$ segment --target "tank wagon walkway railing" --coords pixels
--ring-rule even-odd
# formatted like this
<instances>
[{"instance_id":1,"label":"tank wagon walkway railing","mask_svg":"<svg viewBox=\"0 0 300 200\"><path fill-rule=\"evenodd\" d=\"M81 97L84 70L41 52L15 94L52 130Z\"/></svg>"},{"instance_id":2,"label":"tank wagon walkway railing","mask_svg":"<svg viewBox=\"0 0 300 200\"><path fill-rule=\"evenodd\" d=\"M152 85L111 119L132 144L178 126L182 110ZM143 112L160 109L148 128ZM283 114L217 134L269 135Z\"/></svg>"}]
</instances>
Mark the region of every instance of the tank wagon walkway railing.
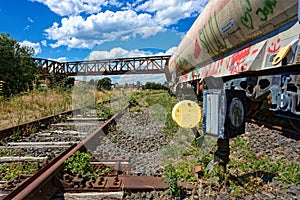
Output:
<instances>
[{"instance_id":1,"label":"tank wagon walkway railing","mask_svg":"<svg viewBox=\"0 0 300 200\"><path fill-rule=\"evenodd\" d=\"M133 74L154 74L165 73L167 69L168 63L170 56L168 55L161 56L142 57L126 58L122 58L99 60L80 61L70 62L61 62L39 58L33 58L34 62L35 62L41 67L41 71L40 75L46 76L51 74L61 76L75 76L98 75L110 75Z\"/></svg>"}]
</instances>

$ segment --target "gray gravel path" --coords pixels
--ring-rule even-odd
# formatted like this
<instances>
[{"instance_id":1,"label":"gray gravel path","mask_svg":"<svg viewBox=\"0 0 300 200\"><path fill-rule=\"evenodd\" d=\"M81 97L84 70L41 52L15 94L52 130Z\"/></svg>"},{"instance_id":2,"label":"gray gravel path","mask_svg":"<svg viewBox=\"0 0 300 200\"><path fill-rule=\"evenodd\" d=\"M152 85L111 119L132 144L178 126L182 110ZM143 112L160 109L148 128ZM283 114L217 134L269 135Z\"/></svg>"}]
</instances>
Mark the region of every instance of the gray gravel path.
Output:
<instances>
[{"instance_id":1,"label":"gray gravel path","mask_svg":"<svg viewBox=\"0 0 300 200\"><path fill-rule=\"evenodd\" d=\"M132 174L152 175L162 174L164 167L164 153L165 147L168 143L168 139L164 134L162 130L164 126L162 122L151 119L150 111L144 108L141 112L135 113L125 113L117 122L117 130L113 132L109 135L102 138L103 145L100 145L97 150L108 156L125 155L130 157L133 167ZM300 199L300 185L295 186L290 184L280 183L274 180L268 186L269 190L264 189L252 194L242 194L238 197L233 196L229 190L225 192L215 191L211 191L210 187L197 188L184 196L175 198L167 195L166 192L161 192L127 193L125 199ZM246 128L246 133L242 137L251 143L251 149L257 154L265 154L274 160L279 159L283 159L300 163L300 141L283 136L280 132L276 131L247 122ZM179 141L170 141L170 143L176 145Z\"/></svg>"},{"instance_id":2,"label":"gray gravel path","mask_svg":"<svg viewBox=\"0 0 300 200\"><path fill-rule=\"evenodd\" d=\"M116 130L111 132L100 140L101 142L97 149L97 153L101 154L105 157L120 156L126 156L130 158L130 162L132 166L131 174L146 175L160 175L164 167L162 162L164 146L168 143L167 138L163 132L164 123L151 118L150 111L149 109L145 109L142 111L134 113L126 112L121 118L117 120Z\"/></svg>"}]
</instances>

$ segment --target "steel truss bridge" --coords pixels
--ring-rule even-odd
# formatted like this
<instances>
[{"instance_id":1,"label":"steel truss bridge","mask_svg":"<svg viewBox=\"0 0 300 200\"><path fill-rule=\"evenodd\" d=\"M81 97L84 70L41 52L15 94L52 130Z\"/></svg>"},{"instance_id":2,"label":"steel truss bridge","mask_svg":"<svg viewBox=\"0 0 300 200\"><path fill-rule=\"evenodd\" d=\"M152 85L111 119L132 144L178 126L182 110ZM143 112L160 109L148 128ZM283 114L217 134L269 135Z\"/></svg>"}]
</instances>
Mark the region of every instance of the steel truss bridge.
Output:
<instances>
[{"instance_id":1,"label":"steel truss bridge","mask_svg":"<svg viewBox=\"0 0 300 200\"><path fill-rule=\"evenodd\" d=\"M99 60L80 61L70 62L61 62L39 58L33 58L34 62L38 64L41 70L40 75L45 76L55 75L56 76L81 76L104 75L111 75L134 74L155 74L164 73L167 68L170 57L168 54L163 56L140 57L128 58L122 58Z\"/></svg>"}]
</instances>

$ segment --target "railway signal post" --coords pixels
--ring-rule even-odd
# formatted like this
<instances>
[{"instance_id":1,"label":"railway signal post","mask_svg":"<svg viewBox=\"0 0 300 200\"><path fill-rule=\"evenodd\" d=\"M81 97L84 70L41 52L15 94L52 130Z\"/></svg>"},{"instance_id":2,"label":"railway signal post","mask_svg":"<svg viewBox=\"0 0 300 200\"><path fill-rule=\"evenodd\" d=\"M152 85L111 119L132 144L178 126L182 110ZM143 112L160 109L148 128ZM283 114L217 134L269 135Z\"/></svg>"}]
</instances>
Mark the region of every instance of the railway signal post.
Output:
<instances>
[{"instance_id":1,"label":"railway signal post","mask_svg":"<svg viewBox=\"0 0 300 200\"><path fill-rule=\"evenodd\" d=\"M221 78L216 78L210 77L205 79L206 87L204 91L203 98L203 112L202 131L204 135L208 135L219 138L217 143L218 147L215 153L215 157L216 161L218 161L222 171L226 172L226 166L229 161L230 148L229 147L229 139L245 133L245 104L246 98L244 90L236 90L232 89L230 85L225 84Z\"/></svg>"}]
</instances>

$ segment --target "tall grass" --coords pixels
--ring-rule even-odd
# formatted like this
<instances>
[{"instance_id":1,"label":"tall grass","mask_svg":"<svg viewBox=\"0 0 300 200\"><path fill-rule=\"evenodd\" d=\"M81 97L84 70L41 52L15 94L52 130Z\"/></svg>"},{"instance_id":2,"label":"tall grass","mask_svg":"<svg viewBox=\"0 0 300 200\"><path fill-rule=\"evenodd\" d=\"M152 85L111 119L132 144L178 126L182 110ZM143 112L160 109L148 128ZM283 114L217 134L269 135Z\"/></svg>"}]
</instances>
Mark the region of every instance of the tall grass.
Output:
<instances>
[{"instance_id":1,"label":"tall grass","mask_svg":"<svg viewBox=\"0 0 300 200\"><path fill-rule=\"evenodd\" d=\"M31 91L25 94L11 97L9 100L4 100L0 101L0 127L1 129L17 125L23 123L27 122L47 116L60 113L60 112L65 111L71 109L72 101L70 91L64 91L57 89L42 90L44 91L37 90Z\"/></svg>"},{"instance_id":2,"label":"tall grass","mask_svg":"<svg viewBox=\"0 0 300 200\"><path fill-rule=\"evenodd\" d=\"M98 91L92 87L79 86L75 86L71 89L62 89L58 87L57 88L41 90L34 90L24 94L16 96L12 96L9 100L4 100L0 101L0 130L9 127L14 126L31 121L44 117L61 113L61 112L86 106L90 106L96 103L103 101L109 100L111 97L111 91Z\"/></svg>"}]
</instances>

